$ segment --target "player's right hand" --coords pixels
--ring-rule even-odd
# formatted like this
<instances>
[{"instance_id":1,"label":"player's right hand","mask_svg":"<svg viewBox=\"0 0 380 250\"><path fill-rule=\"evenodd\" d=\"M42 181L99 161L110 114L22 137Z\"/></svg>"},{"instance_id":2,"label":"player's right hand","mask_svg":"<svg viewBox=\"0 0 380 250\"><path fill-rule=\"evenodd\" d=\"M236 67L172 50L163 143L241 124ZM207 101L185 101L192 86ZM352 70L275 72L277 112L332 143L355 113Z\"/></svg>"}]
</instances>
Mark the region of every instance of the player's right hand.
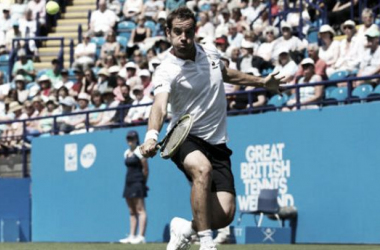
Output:
<instances>
[{"instance_id":1,"label":"player's right hand","mask_svg":"<svg viewBox=\"0 0 380 250\"><path fill-rule=\"evenodd\" d=\"M145 158L152 157L154 157L156 154L158 149L156 147L156 140L152 139L148 139L147 141L143 143L140 147L141 153Z\"/></svg>"}]
</instances>

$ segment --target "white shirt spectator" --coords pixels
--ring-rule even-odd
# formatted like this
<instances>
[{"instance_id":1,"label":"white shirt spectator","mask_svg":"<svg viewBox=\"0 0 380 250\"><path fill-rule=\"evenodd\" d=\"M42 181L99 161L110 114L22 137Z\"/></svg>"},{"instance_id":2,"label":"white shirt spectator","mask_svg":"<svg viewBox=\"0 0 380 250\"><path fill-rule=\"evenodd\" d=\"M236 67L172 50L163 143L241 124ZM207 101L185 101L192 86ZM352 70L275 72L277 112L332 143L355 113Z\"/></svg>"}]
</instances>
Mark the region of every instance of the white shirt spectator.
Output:
<instances>
[{"instance_id":1,"label":"white shirt spectator","mask_svg":"<svg viewBox=\"0 0 380 250\"><path fill-rule=\"evenodd\" d=\"M257 7L251 6L243 10L243 8L241 11L242 15L247 18L248 24L251 24L259 15L261 11L265 8L265 4L260 3Z\"/></svg>"},{"instance_id":2,"label":"white shirt spectator","mask_svg":"<svg viewBox=\"0 0 380 250\"><path fill-rule=\"evenodd\" d=\"M233 37L230 35L228 35L228 41L230 45L231 46L239 48L241 47L241 44L244 38L244 35L240 33L238 33Z\"/></svg>"},{"instance_id":3,"label":"white shirt spectator","mask_svg":"<svg viewBox=\"0 0 380 250\"><path fill-rule=\"evenodd\" d=\"M347 70L351 71L359 67L360 59L361 57L359 53L363 51L364 50L360 49L361 44L357 36L352 37L350 44L347 40L348 39L344 39L340 41L339 48L339 57L338 59L334 65L335 68L341 70Z\"/></svg>"},{"instance_id":4,"label":"white shirt spectator","mask_svg":"<svg viewBox=\"0 0 380 250\"><path fill-rule=\"evenodd\" d=\"M21 3L23 4L18 4L16 3L11 5L11 16L12 20L19 20L24 14L27 8L27 4Z\"/></svg>"},{"instance_id":5,"label":"white shirt spectator","mask_svg":"<svg viewBox=\"0 0 380 250\"><path fill-rule=\"evenodd\" d=\"M278 55L278 52L282 49L287 49L290 51L301 51L306 48L307 44L307 42L305 42L301 41L298 37L292 36L290 39L286 40L285 41L284 37L279 37L279 38L275 40L275 44L273 53L274 55Z\"/></svg>"},{"instance_id":6,"label":"white shirt spectator","mask_svg":"<svg viewBox=\"0 0 380 250\"><path fill-rule=\"evenodd\" d=\"M87 44L83 43L79 43L75 49L75 55L79 55L84 53L87 54L91 54L95 55L96 51L96 44L94 43L89 43ZM86 56L82 56L77 59L77 62L80 64L94 63L94 57Z\"/></svg>"},{"instance_id":7,"label":"white shirt spectator","mask_svg":"<svg viewBox=\"0 0 380 250\"><path fill-rule=\"evenodd\" d=\"M261 57L266 61L270 61L273 59L274 59L273 53L275 45L275 43L277 42L273 41L269 43L267 42L263 42L265 43L260 44L257 50L254 51L256 51L256 55Z\"/></svg>"},{"instance_id":8,"label":"white shirt spectator","mask_svg":"<svg viewBox=\"0 0 380 250\"><path fill-rule=\"evenodd\" d=\"M142 11L143 5L143 0L126 0L123 7L123 12L124 16L128 17L132 16L136 13L140 13Z\"/></svg>"},{"instance_id":9,"label":"white shirt spectator","mask_svg":"<svg viewBox=\"0 0 380 250\"><path fill-rule=\"evenodd\" d=\"M287 78L295 75L298 69L298 67L296 63L292 60L288 60L290 61L288 63L284 65L279 65L281 64L276 65L274 69L273 68L273 72L279 72L278 78L279 77L283 77L283 76Z\"/></svg>"},{"instance_id":10,"label":"white shirt spectator","mask_svg":"<svg viewBox=\"0 0 380 250\"><path fill-rule=\"evenodd\" d=\"M141 118L145 120L149 118L150 111L151 109L151 105L147 105L149 106L144 106L132 107L128 112L127 117L130 121L134 121L142 119ZM151 100L148 96L144 96L139 102L139 100L135 100L132 104L132 105L136 105L152 103L152 98Z\"/></svg>"},{"instance_id":11,"label":"white shirt spectator","mask_svg":"<svg viewBox=\"0 0 380 250\"><path fill-rule=\"evenodd\" d=\"M21 32L23 37L34 37L36 33L37 29L37 26L36 21L30 20L29 21L24 18L21 18L19 22L19 28Z\"/></svg>"},{"instance_id":12,"label":"white shirt spectator","mask_svg":"<svg viewBox=\"0 0 380 250\"><path fill-rule=\"evenodd\" d=\"M325 61L328 66L335 64L339 56L340 45L339 41L334 40L331 44L327 49L325 49L322 47L319 48L319 58Z\"/></svg>"},{"instance_id":13,"label":"white shirt spectator","mask_svg":"<svg viewBox=\"0 0 380 250\"><path fill-rule=\"evenodd\" d=\"M159 11L164 9L164 7L165 7L163 2L159 0L149 0L144 3L144 14L147 18L151 18L152 19Z\"/></svg>"},{"instance_id":14,"label":"white shirt spectator","mask_svg":"<svg viewBox=\"0 0 380 250\"><path fill-rule=\"evenodd\" d=\"M94 11L91 16L91 22L90 20L91 25L91 29L95 32L101 32L106 33L112 29L118 19L118 18L114 12L108 9L106 9L103 13L99 10Z\"/></svg>"},{"instance_id":15,"label":"white shirt spectator","mask_svg":"<svg viewBox=\"0 0 380 250\"><path fill-rule=\"evenodd\" d=\"M33 15L33 19L36 20L37 16L38 13L39 15L39 22L43 24L45 23L46 10L45 5L46 5L46 1L44 0L33 0L28 3L28 9L32 10Z\"/></svg>"},{"instance_id":16,"label":"white shirt spectator","mask_svg":"<svg viewBox=\"0 0 380 250\"><path fill-rule=\"evenodd\" d=\"M0 27L1 31L5 34L8 31L12 29L12 20L11 18L7 19L1 18L0 21Z\"/></svg>"},{"instance_id":17,"label":"white shirt spectator","mask_svg":"<svg viewBox=\"0 0 380 250\"><path fill-rule=\"evenodd\" d=\"M362 58L360 64L361 76L364 76L373 74L380 66L380 47L379 45L374 53L371 53L371 49L366 49L361 57Z\"/></svg>"},{"instance_id":18,"label":"white shirt spectator","mask_svg":"<svg viewBox=\"0 0 380 250\"><path fill-rule=\"evenodd\" d=\"M202 27L201 25L198 29L197 34L203 34L207 37L211 37L209 38L214 39L215 33L215 29L214 25L210 22L205 23Z\"/></svg>"}]
</instances>

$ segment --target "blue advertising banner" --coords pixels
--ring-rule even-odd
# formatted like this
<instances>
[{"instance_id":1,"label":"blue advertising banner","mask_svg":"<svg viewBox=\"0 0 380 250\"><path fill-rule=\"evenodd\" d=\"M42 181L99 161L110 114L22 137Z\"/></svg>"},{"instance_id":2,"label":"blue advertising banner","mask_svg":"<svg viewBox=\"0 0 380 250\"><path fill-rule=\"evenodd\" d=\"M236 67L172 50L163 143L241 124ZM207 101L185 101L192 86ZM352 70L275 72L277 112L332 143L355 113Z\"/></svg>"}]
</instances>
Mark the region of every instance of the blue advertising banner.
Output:
<instances>
[{"instance_id":1,"label":"blue advertising banner","mask_svg":"<svg viewBox=\"0 0 380 250\"><path fill-rule=\"evenodd\" d=\"M257 205L257 196L262 188L279 188L279 203L283 206L295 206L298 211L297 243L380 243L380 213L380 200L376 195L380 190L378 183L380 155L380 133L377 133L380 120L379 103L364 104L285 113L275 112L250 116L237 116L228 118L229 146L234 152L232 156L233 171L235 176L237 210L254 210ZM121 129L100 131L89 134L37 138L33 142L32 163L33 189L32 231L33 241L48 241L81 242L85 241L112 242L124 237L129 230L128 210L122 195L126 171L123 161L123 154L126 148L125 135L130 129ZM150 174L148 184L150 189L146 201L148 217L147 240L153 242L163 241L167 232L166 227L172 217L177 216L192 219L189 199L190 187L182 173L168 160L162 160L157 156L149 160ZM255 226L253 218L247 215L238 227L236 238L245 238L246 234L242 228ZM277 222L264 220L263 227L272 228L278 226ZM142 138L147 127L134 127ZM236 219L231 225L237 226Z\"/></svg>"}]
</instances>

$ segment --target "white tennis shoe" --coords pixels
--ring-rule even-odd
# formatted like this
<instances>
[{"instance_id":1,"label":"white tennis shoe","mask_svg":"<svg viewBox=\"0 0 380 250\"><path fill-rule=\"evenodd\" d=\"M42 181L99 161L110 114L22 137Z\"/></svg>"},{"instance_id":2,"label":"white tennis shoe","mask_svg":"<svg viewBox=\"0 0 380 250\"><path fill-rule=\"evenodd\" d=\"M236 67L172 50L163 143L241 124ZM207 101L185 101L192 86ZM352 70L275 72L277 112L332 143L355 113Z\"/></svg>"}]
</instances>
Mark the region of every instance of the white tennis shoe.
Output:
<instances>
[{"instance_id":1,"label":"white tennis shoe","mask_svg":"<svg viewBox=\"0 0 380 250\"><path fill-rule=\"evenodd\" d=\"M187 221L181 218L177 217L176 217L171 220L170 227L170 240L167 246L167 250L187 250L191 247L190 239L188 239L181 233L181 229L183 226Z\"/></svg>"},{"instance_id":2,"label":"white tennis shoe","mask_svg":"<svg viewBox=\"0 0 380 250\"><path fill-rule=\"evenodd\" d=\"M127 244L131 243L131 239L132 240L136 237L134 236L130 235L127 237L119 240L119 242L123 244Z\"/></svg>"},{"instance_id":3,"label":"white tennis shoe","mask_svg":"<svg viewBox=\"0 0 380 250\"><path fill-rule=\"evenodd\" d=\"M216 244L212 241L208 242L204 244L201 244L201 246L199 250L217 250Z\"/></svg>"},{"instance_id":4,"label":"white tennis shoe","mask_svg":"<svg viewBox=\"0 0 380 250\"><path fill-rule=\"evenodd\" d=\"M146 243L145 241L145 237L140 235L137 236L130 240L130 243L133 244L142 244Z\"/></svg>"}]
</instances>

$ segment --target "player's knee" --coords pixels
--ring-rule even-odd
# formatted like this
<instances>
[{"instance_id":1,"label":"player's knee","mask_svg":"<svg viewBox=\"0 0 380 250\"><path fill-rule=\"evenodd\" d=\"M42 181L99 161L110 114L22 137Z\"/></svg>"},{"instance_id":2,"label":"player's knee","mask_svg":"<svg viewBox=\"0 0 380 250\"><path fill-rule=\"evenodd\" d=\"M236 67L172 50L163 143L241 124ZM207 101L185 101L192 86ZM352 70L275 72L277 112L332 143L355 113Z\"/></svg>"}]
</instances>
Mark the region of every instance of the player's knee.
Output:
<instances>
[{"instance_id":1,"label":"player's knee","mask_svg":"<svg viewBox=\"0 0 380 250\"><path fill-rule=\"evenodd\" d=\"M203 183L207 183L211 180L212 172L212 166L207 164L203 165L198 166L194 172L195 172L193 175L193 180L194 182Z\"/></svg>"}]
</instances>

